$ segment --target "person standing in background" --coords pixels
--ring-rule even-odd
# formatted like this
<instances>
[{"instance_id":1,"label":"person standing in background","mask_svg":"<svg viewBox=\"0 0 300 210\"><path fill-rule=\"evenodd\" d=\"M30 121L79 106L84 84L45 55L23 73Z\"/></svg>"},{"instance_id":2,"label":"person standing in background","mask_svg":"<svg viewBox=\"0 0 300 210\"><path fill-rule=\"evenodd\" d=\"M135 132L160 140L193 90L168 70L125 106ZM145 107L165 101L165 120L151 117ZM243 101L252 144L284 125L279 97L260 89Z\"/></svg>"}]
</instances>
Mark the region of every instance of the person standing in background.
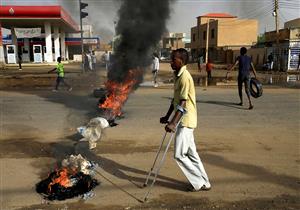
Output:
<instances>
[{"instance_id":1,"label":"person standing in background","mask_svg":"<svg viewBox=\"0 0 300 210\"><path fill-rule=\"evenodd\" d=\"M96 58L95 51L92 51L91 60L92 58L92 69L95 70L96 68L97 59Z\"/></svg>"},{"instance_id":2,"label":"person standing in background","mask_svg":"<svg viewBox=\"0 0 300 210\"><path fill-rule=\"evenodd\" d=\"M91 70L93 70L92 61L92 56L90 52L87 53L88 64L89 70L93 71Z\"/></svg>"},{"instance_id":3,"label":"person standing in background","mask_svg":"<svg viewBox=\"0 0 300 210\"><path fill-rule=\"evenodd\" d=\"M197 60L197 65L199 73L199 78L198 76L197 84L200 85L201 78L200 74L202 70L203 60L203 56L204 55L200 54Z\"/></svg>"},{"instance_id":4,"label":"person standing in background","mask_svg":"<svg viewBox=\"0 0 300 210\"><path fill-rule=\"evenodd\" d=\"M152 62L152 69L153 79L154 87L158 87L157 77L159 69L159 59L157 54L155 53L153 53L152 58L153 59Z\"/></svg>"},{"instance_id":5,"label":"person standing in background","mask_svg":"<svg viewBox=\"0 0 300 210\"><path fill-rule=\"evenodd\" d=\"M208 59L208 61L206 65L207 79L210 80L212 78L211 74L213 67L213 65L210 59Z\"/></svg>"},{"instance_id":6,"label":"person standing in background","mask_svg":"<svg viewBox=\"0 0 300 210\"><path fill-rule=\"evenodd\" d=\"M107 72L109 69L110 56L108 52L109 51L105 51L104 55L104 59Z\"/></svg>"}]
</instances>

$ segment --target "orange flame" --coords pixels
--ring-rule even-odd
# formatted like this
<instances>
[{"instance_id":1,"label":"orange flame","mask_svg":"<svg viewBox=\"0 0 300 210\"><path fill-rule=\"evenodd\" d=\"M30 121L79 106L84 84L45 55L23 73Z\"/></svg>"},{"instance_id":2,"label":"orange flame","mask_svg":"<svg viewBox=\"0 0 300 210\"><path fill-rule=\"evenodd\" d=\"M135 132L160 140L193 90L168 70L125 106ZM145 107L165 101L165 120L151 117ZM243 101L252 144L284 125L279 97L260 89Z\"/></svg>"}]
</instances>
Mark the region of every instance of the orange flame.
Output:
<instances>
[{"instance_id":1,"label":"orange flame","mask_svg":"<svg viewBox=\"0 0 300 210\"><path fill-rule=\"evenodd\" d=\"M52 185L57 184L57 183L64 187L71 187L71 182L69 178L70 175L67 169L68 168L64 168L60 170L57 170L56 172L58 177L52 180L52 181L48 186L49 192L51 192L51 189Z\"/></svg>"},{"instance_id":2,"label":"orange flame","mask_svg":"<svg viewBox=\"0 0 300 210\"><path fill-rule=\"evenodd\" d=\"M107 108L111 110L112 110L113 117L114 116L119 116L122 114L121 111L122 106L126 101L127 100L129 95L132 90L133 86L137 83L136 76L138 72L138 71L129 70L129 71L124 81L121 83L110 81L106 82L106 87L110 93L105 102L99 105L99 108Z\"/></svg>"}]
</instances>

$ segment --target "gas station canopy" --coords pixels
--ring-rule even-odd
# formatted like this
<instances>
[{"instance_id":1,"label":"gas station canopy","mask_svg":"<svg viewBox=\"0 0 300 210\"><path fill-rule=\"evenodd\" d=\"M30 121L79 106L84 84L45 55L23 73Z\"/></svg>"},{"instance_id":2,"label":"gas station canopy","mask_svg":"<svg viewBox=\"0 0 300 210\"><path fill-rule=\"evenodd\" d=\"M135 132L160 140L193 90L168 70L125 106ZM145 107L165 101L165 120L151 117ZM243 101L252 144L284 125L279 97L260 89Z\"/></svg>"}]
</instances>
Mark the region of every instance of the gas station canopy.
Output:
<instances>
[{"instance_id":1,"label":"gas station canopy","mask_svg":"<svg viewBox=\"0 0 300 210\"><path fill-rule=\"evenodd\" d=\"M11 29L12 27L17 28L36 27L40 27L43 31L45 22L47 22L54 26L64 30L65 32L70 33L75 33L80 31L77 24L67 12L60 6L0 6L0 21L3 28Z\"/></svg>"}]
</instances>

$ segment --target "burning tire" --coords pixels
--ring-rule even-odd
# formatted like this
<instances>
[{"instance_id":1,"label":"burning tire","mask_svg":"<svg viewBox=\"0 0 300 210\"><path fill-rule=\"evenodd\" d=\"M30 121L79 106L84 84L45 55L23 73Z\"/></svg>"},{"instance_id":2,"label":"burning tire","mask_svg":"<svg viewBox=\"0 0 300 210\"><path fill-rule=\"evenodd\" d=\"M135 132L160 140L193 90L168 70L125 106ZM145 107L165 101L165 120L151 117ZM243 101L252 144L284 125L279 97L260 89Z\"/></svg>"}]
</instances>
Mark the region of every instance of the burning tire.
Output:
<instances>
[{"instance_id":1,"label":"burning tire","mask_svg":"<svg viewBox=\"0 0 300 210\"><path fill-rule=\"evenodd\" d=\"M72 155L68 158L62 161L62 168L58 170L51 172L47 178L39 182L36 186L36 192L41 194L45 199L50 200L64 200L82 195L83 197L100 183L90 175L93 171L96 166L96 164L86 160L80 155L80 154L76 156Z\"/></svg>"},{"instance_id":2,"label":"burning tire","mask_svg":"<svg viewBox=\"0 0 300 210\"><path fill-rule=\"evenodd\" d=\"M107 95L107 90L103 88L97 88L99 89L94 89L93 93L94 97L99 98L106 97Z\"/></svg>"},{"instance_id":3,"label":"burning tire","mask_svg":"<svg viewBox=\"0 0 300 210\"><path fill-rule=\"evenodd\" d=\"M58 175L57 171L50 173L50 175L44 180L43 180L36 185L36 192L42 194L45 199L50 200L63 200L68 199L82 195L90 191L98 185L99 185L98 180L94 179L89 175L87 175L81 172L76 173L76 174L69 177L71 184L70 182L70 187L64 186L60 183L52 183L55 179L59 178Z\"/></svg>"},{"instance_id":4,"label":"burning tire","mask_svg":"<svg viewBox=\"0 0 300 210\"><path fill-rule=\"evenodd\" d=\"M252 97L257 98L261 96L262 96L263 90L262 85L260 81L254 78L251 78L250 83L250 93Z\"/></svg>"}]
</instances>

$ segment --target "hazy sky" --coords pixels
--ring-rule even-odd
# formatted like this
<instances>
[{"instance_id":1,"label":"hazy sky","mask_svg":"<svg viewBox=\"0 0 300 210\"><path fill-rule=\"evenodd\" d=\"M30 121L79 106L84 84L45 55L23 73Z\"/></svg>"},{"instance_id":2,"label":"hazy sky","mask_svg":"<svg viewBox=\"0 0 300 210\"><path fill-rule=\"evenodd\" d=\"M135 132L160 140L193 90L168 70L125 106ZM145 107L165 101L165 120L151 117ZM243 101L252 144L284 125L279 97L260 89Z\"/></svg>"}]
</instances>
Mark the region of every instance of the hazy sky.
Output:
<instances>
[{"instance_id":1,"label":"hazy sky","mask_svg":"<svg viewBox=\"0 0 300 210\"><path fill-rule=\"evenodd\" d=\"M267 31L275 29L275 21L272 15L274 0L174 0L171 4L172 11L168 22L167 27L170 32L185 32L190 37L190 28L196 25L196 17L208 13L225 12L239 17L240 18L255 18L259 20L259 32L262 33L266 30ZM90 23L94 26L95 31L106 41L110 39L114 32L114 26L113 22L119 18L117 13L121 0L83 0L81 1L86 2L90 5L86 8L89 13L88 18L83 22ZM60 4L71 13L75 20L79 22L79 18L78 0L0 0L0 5L55 5ZM279 19L281 27L283 26L283 22L300 17L300 0L279 0Z\"/></svg>"}]
</instances>

